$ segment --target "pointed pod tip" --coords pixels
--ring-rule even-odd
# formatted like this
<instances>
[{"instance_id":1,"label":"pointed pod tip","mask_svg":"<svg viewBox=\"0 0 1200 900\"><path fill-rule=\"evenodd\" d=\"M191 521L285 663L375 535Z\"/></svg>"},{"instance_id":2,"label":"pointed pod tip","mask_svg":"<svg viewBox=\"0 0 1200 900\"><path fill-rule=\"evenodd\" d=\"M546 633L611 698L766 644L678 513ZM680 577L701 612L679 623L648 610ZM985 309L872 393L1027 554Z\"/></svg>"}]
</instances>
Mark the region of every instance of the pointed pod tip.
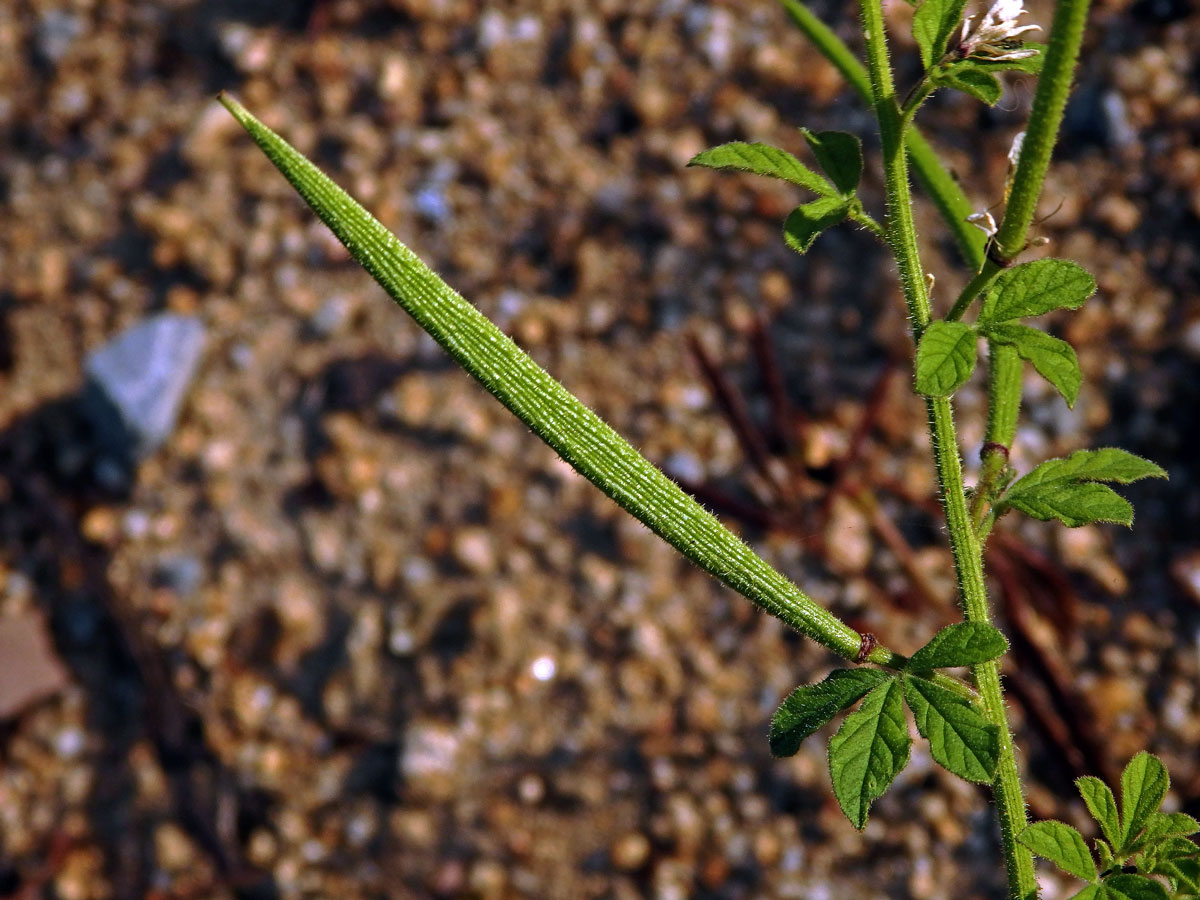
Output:
<instances>
[{"instance_id":1,"label":"pointed pod tip","mask_svg":"<svg viewBox=\"0 0 1200 900\"><path fill-rule=\"evenodd\" d=\"M216 99L220 103L245 127L249 121L252 121L252 117L244 107L226 91L222 90L217 94Z\"/></svg>"}]
</instances>

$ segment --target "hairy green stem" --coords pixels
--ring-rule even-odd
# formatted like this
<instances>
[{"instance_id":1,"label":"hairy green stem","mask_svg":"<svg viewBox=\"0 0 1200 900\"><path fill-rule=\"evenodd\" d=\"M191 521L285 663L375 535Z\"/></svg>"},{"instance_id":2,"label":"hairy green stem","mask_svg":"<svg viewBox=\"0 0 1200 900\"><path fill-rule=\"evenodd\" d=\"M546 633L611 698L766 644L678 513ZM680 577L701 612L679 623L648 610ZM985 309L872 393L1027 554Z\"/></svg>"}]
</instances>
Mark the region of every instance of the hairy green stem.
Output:
<instances>
[{"instance_id":1,"label":"hairy green stem","mask_svg":"<svg viewBox=\"0 0 1200 900\"><path fill-rule=\"evenodd\" d=\"M992 523L987 514L1006 467L1014 440L1019 416L1023 370L1023 363L1014 346L989 341L988 378L988 417L986 431L986 441L981 452L981 467L980 474L970 505L971 518L982 543Z\"/></svg>"},{"instance_id":2,"label":"hairy green stem","mask_svg":"<svg viewBox=\"0 0 1200 900\"><path fill-rule=\"evenodd\" d=\"M850 214L851 220L867 229L872 234L882 240L886 241L886 233L883 227L872 217L868 214L860 206L856 209L851 209Z\"/></svg>"},{"instance_id":3,"label":"hairy green stem","mask_svg":"<svg viewBox=\"0 0 1200 900\"><path fill-rule=\"evenodd\" d=\"M1059 0L1031 117L994 253L995 259L984 259L985 237L965 221L972 210L963 193L914 126L904 130L903 138L915 173L951 229L967 262L978 272L956 300L947 318L957 321L1002 268L1001 263L1013 258L1023 249L1061 123L1086 20L1088 0ZM981 546L995 519L985 506L1007 464L1006 453L1014 439L1020 402L1022 362L1012 349L989 342L989 413L983 466L972 509L952 517L951 507L965 507L959 458L947 401L931 402L929 412L951 537L966 616L988 615L985 593L969 597L968 590L982 589ZM1001 726L1002 746L995 787L1011 893L1016 898L1037 897L1030 855L1014 841L1027 821L996 665L990 662L973 670L987 712ZM890 82L880 14L874 8L878 0L864 0L863 20L876 19L876 28L866 28L869 42L874 37L877 48L868 50L869 63L882 70L870 77L847 47L799 0L779 0L792 19L868 103L877 103L874 83ZM888 157L886 115L881 118L885 162L895 168L895 160ZM920 262L900 260L901 274L920 271ZM889 197L896 186L902 196L907 193L907 179L901 186L894 177L889 179ZM966 558L966 580L960 560ZM967 526L956 528L952 518ZM889 231L896 223L889 218Z\"/></svg>"},{"instance_id":4,"label":"hairy green stem","mask_svg":"<svg viewBox=\"0 0 1200 900\"><path fill-rule=\"evenodd\" d=\"M828 61L836 67L856 91L867 101L871 100L871 85L867 71L853 53L835 33L800 0L780 0L781 5L792 20Z\"/></svg>"},{"instance_id":5,"label":"hairy green stem","mask_svg":"<svg viewBox=\"0 0 1200 900\"><path fill-rule=\"evenodd\" d=\"M898 267L916 341L929 322L930 312L912 212L900 109L896 102L884 28L881 0L860 0L873 102L879 123L888 200L886 225ZM927 405L933 448L965 620L990 624L990 615L983 572L981 547L968 509L950 399L929 398ZM971 667L985 713L1000 731L999 757L993 786L998 808L1002 841L1011 897L1016 898L1036 897L1036 884L1031 853L1015 839L1028 823L1010 729L1008 725L997 662L991 661Z\"/></svg>"},{"instance_id":6,"label":"hairy green stem","mask_svg":"<svg viewBox=\"0 0 1200 900\"><path fill-rule=\"evenodd\" d=\"M946 321L956 321L960 319L977 296L984 291L1000 270L991 260L985 260L982 267L966 286L965 286L945 317Z\"/></svg>"},{"instance_id":7,"label":"hairy green stem","mask_svg":"<svg viewBox=\"0 0 1200 900\"><path fill-rule=\"evenodd\" d=\"M1008 199L1004 218L994 239L1002 259L1011 260L1024 249L1027 233L1033 219L1053 150L1057 142L1065 107L1071 88L1089 8L1089 0L1057 0L1042 70Z\"/></svg>"},{"instance_id":8,"label":"hairy green stem","mask_svg":"<svg viewBox=\"0 0 1200 900\"><path fill-rule=\"evenodd\" d=\"M1002 261L1010 260L1023 250L1061 126L1065 106L1072 85L1089 8L1089 0L1058 0L1038 86L1002 223L995 237L995 255ZM984 513L1014 442L1021 398L1023 364L1015 350L989 341L989 408L980 478L973 504L973 519L982 538L992 526L992 518ZM960 315L1000 270L998 262L989 258L950 311Z\"/></svg>"},{"instance_id":9,"label":"hairy green stem","mask_svg":"<svg viewBox=\"0 0 1200 900\"><path fill-rule=\"evenodd\" d=\"M888 56L882 13L878 0L864 0L862 7L872 104L879 124L887 198L886 232L900 271L901 284L908 310L915 340L919 340L931 317L925 276L921 266L916 234L903 138L902 118L896 99L893 78Z\"/></svg>"},{"instance_id":10,"label":"hairy green stem","mask_svg":"<svg viewBox=\"0 0 1200 900\"><path fill-rule=\"evenodd\" d=\"M918 111L924 102L933 92L935 88L927 73L911 90L901 106L902 126L907 129Z\"/></svg>"}]
</instances>

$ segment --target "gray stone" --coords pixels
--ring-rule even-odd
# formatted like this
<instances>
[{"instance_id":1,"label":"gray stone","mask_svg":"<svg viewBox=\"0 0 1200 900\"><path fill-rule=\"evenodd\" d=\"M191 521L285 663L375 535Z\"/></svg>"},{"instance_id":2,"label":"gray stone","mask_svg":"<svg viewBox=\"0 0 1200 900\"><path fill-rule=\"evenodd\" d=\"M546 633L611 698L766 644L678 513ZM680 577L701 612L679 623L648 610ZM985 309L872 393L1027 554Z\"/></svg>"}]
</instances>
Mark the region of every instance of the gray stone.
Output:
<instances>
[{"instance_id":1,"label":"gray stone","mask_svg":"<svg viewBox=\"0 0 1200 900\"><path fill-rule=\"evenodd\" d=\"M36 49L44 59L56 66L69 51L72 44L85 32L85 22L78 16L58 10L49 10L42 15L38 23L35 34Z\"/></svg>"},{"instance_id":2,"label":"gray stone","mask_svg":"<svg viewBox=\"0 0 1200 900\"><path fill-rule=\"evenodd\" d=\"M451 214L450 206L445 194L444 184L434 182L421 187L414 195L413 201L417 211L420 215L432 223L437 224L445 222Z\"/></svg>"},{"instance_id":3,"label":"gray stone","mask_svg":"<svg viewBox=\"0 0 1200 900\"><path fill-rule=\"evenodd\" d=\"M203 562L192 554L173 554L160 558L155 567L155 582L184 598L191 597L203 581L205 572Z\"/></svg>"},{"instance_id":4,"label":"gray stone","mask_svg":"<svg viewBox=\"0 0 1200 900\"><path fill-rule=\"evenodd\" d=\"M162 314L144 320L123 332L90 354L85 364L88 379L87 406L100 431L102 440L135 459L144 457L159 447L170 436L188 386L200 360L206 340L205 329L198 318L171 314Z\"/></svg>"}]
</instances>

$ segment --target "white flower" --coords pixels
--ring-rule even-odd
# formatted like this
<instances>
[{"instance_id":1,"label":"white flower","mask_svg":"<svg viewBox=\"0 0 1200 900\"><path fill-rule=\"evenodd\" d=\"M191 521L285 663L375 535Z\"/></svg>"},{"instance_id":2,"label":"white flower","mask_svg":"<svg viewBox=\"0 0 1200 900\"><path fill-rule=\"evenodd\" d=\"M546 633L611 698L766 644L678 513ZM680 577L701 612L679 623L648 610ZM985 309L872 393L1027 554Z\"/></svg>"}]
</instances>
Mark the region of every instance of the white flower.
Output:
<instances>
[{"instance_id":1,"label":"white flower","mask_svg":"<svg viewBox=\"0 0 1200 900\"><path fill-rule=\"evenodd\" d=\"M974 213L966 217L966 221L983 231L989 238L993 237L997 231L997 225L991 213L985 210L985 211Z\"/></svg>"},{"instance_id":2,"label":"white flower","mask_svg":"<svg viewBox=\"0 0 1200 900\"><path fill-rule=\"evenodd\" d=\"M1026 131L1020 131L1014 137L1008 155L1008 162L1010 169L1015 169L1018 163L1024 140L1026 135Z\"/></svg>"},{"instance_id":3,"label":"white flower","mask_svg":"<svg viewBox=\"0 0 1200 900\"><path fill-rule=\"evenodd\" d=\"M1016 60L1035 56L1038 50L1024 48L1019 36L1023 33L1042 29L1037 25L1017 25L1017 19L1026 13L1022 0L996 0L977 23L972 15L964 18L958 51L962 58L974 57L995 60Z\"/></svg>"},{"instance_id":4,"label":"white flower","mask_svg":"<svg viewBox=\"0 0 1200 900\"><path fill-rule=\"evenodd\" d=\"M1007 203L1018 166L1026 132L1021 130L1015 135L1007 157L1008 163L1005 181L1004 194L1004 199Z\"/></svg>"}]
</instances>

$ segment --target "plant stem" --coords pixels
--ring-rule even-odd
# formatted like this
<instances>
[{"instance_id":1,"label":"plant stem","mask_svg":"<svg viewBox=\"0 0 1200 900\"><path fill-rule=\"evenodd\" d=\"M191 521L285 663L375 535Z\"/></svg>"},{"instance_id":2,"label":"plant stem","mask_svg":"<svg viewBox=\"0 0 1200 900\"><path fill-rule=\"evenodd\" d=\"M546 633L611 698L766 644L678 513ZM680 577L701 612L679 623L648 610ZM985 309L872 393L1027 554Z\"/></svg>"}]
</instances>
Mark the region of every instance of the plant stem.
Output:
<instances>
[{"instance_id":1,"label":"plant stem","mask_svg":"<svg viewBox=\"0 0 1200 900\"><path fill-rule=\"evenodd\" d=\"M1009 454L1014 440L1019 414L1023 364L1014 346L989 341L988 384L988 418L986 430L986 441L981 452L981 471L970 506L971 517L982 545L992 524L986 515L993 500L999 481L1008 463Z\"/></svg>"},{"instance_id":2,"label":"plant stem","mask_svg":"<svg viewBox=\"0 0 1200 900\"><path fill-rule=\"evenodd\" d=\"M862 0L861 5L873 102L879 123L888 200L886 226L897 262L915 340L919 340L930 317L929 303L916 239L901 123L886 45L881 0ZM983 572L981 547L967 505L951 405L946 398L929 398L927 404L933 448L965 620L991 623ZM1011 732L1008 726L997 662L991 661L971 667L985 713L1000 731L999 759L992 787L997 801L1010 896L1017 899L1037 895L1031 852L1017 843L1016 836L1028 824L1017 770Z\"/></svg>"},{"instance_id":3,"label":"plant stem","mask_svg":"<svg viewBox=\"0 0 1200 900\"><path fill-rule=\"evenodd\" d=\"M1071 88L1089 8L1089 0L1057 0L1043 66L1007 204L1004 218L995 237L1001 259L1012 259L1024 249L1027 233L1033 218L1054 147L1057 140L1067 99Z\"/></svg>"},{"instance_id":4,"label":"plant stem","mask_svg":"<svg viewBox=\"0 0 1200 900\"><path fill-rule=\"evenodd\" d=\"M927 72L917 84L913 86L901 107L902 125L906 130L924 101L932 94L935 88Z\"/></svg>"},{"instance_id":5,"label":"plant stem","mask_svg":"<svg viewBox=\"0 0 1200 900\"><path fill-rule=\"evenodd\" d=\"M853 221L867 229L870 233L879 238L886 241L886 234L884 228L872 217L860 208L851 210L850 217Z\"/></svg>"},{"instance_id":6,"label":"plant stem","mask_svg":"<svg viewBox=\"0 0 1200 900\"><path fill-rule=\"evenodd\" d=\"M995 251L1001 260L1010 260L1023 250L1061 125L1065 104L1072 85L1090 0L1058 0L1056 7L1043 67L1003 219L995 238ZM989 342L989 408L981 472L971 510L981 540L991 528L992 520L985 511L1013 444L1021 401L1022 363L1014 349ZM990 257L956 302L948 317L960 315L1001 268Z\"/></svg>"},{"instance_id":7,"label":"plant stem","mask_svg":"<svg viewBox=\"0 0 1200 900\"><path fill-rule=\"evenodd\" d=\"M991 260L985 260L981 269L964 288L944 318L948 321L955 321L959 320L977 296L989 285L991 281L1000 270Z\"/></svg>"},{"instance_id":8,"label":"plant stem","mask_svg":"<svg viewBox=\"0 0 1200 900\"><path fill-rule=\"evenodd\" d=\"M931 317L925 277L920 263L904 147L901 113L896 101L894 85L887 49L880 0L865 0L861 4L873 105L880 129L887 199L886 232L900 271L900 278L915 340L919 340Z\"/></svg>"},{"instance_id":9,"label":"plant stem","mask_svg":"<svg viewBox=\"0 0 1200 900\"><path fill-rule=\"evenodd\" d=\"M800 0L779 0L788 15L827 60L837 68L855 90L869 103L872 98L871 85L867 71L853 53L835 33Z\"/></svg>"}]
</instances>

